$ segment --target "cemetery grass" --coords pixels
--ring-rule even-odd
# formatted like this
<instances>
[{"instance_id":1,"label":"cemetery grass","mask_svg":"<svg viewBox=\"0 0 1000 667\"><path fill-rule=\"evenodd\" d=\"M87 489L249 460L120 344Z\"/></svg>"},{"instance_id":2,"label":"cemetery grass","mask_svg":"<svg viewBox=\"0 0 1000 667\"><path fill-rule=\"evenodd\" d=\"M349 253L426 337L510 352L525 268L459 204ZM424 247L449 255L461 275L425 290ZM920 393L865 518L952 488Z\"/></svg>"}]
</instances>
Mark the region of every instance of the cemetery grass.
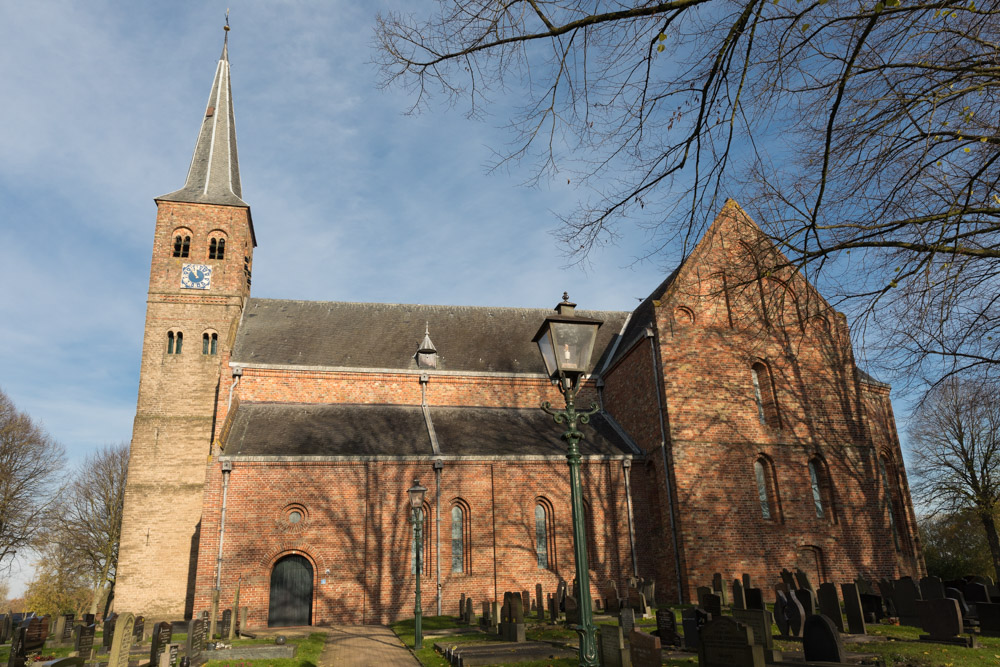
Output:
<instances>
[{"instance_id":1,"label":"cemetery grass","mask_svg":"<svg viewBox=\"0 0 1000 667\"><path fill-rule=\"evenodd\" d=\"M240 663L246 667L315 667L318 663L319 657L323 650L326 638L326 633L311 633L307 639L297 641L290 639L288 643L297 645L296 658L280 659L241 660ZM269 640L258 639L254 640L247 639L232 642L235 647L243 645L262 644L262 643L273 644L273 639ZM206 663L206 667L231 667L233 660L210 660Z\"/></svg>"}]
</instances>

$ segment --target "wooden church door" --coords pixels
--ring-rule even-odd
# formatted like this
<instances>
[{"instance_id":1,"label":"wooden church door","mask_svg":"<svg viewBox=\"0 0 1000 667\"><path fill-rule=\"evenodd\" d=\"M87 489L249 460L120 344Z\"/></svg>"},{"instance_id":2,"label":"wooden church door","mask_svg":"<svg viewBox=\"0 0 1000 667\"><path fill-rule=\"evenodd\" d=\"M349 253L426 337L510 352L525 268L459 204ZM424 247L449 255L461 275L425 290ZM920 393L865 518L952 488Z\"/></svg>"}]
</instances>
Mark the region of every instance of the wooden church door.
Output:
<instances>
[{"instance_id":1,"label":"wooden church door","mask_svg":"<svg viewBox=\"0 0 1000 667\"><path fill-rule=\"evenodd\" d=\"M313 570L309 561L300 555L290 555L280 559L275 565L271 573L268 627L304 626L311 625L311 614L313 590Z\"/></svg>"}]
</instances>

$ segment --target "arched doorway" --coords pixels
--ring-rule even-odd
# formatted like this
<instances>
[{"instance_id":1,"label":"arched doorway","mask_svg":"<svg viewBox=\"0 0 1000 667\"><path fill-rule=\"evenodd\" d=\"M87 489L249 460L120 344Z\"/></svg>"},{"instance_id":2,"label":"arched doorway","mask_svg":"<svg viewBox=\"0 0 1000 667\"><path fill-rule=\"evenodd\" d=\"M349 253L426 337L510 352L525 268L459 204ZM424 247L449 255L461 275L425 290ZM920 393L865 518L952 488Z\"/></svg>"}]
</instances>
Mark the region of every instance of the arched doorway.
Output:
<instances>
[{"instance_id":1,"label":"arched doorway","mask_svg":"<svg viewBox=\"0 0 1000 667\"><path fill-rule=\"evenodd\" d=\"M301 555L288 555L275 562L270 581L270 594L268 627L302 626L311 625L311 615L313 591L313 569L311 563Z\"/></svg>"}]
</instances>

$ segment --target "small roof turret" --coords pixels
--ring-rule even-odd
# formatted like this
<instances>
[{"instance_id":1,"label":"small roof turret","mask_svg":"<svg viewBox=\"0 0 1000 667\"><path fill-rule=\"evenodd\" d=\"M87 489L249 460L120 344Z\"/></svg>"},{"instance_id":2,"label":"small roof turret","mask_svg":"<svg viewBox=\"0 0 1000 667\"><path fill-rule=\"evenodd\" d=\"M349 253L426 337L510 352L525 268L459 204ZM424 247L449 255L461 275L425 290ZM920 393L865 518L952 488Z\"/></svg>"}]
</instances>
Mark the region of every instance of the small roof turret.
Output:
<instances>
[{"instance_id":1,"label":"small roof turret","mask_svg":"<svg viewBox=\"0 0 1000 667\"><path fill-rule=\"evenodd\" d=\"M227 16L226 35L194 152L184 187L179 190L156 198L158 200L249 207L242 198L230 77L230 67L228 59L228 20Z\"/></svg>"}]
</instances>

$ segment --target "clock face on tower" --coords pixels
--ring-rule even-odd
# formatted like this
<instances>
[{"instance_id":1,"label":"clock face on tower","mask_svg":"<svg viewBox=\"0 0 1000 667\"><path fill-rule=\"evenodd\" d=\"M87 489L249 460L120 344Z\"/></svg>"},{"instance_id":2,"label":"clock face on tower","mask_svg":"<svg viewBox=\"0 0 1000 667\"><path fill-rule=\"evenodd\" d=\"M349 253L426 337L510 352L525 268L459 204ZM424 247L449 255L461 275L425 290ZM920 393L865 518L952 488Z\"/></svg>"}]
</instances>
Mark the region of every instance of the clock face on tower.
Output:
<instances>
[{"instance_id":1,"label":"clock face on tower","mask_svg":"<svg viewBox=\"0 0 1000 667\"><path fill-rule=\"evenodd\" d=\"M181 287L189 289L199 289L204 290L209 289L211 280L212 268L210 265L198 264L184 264L181 273Z\"/></svg>"}]
</instances>

